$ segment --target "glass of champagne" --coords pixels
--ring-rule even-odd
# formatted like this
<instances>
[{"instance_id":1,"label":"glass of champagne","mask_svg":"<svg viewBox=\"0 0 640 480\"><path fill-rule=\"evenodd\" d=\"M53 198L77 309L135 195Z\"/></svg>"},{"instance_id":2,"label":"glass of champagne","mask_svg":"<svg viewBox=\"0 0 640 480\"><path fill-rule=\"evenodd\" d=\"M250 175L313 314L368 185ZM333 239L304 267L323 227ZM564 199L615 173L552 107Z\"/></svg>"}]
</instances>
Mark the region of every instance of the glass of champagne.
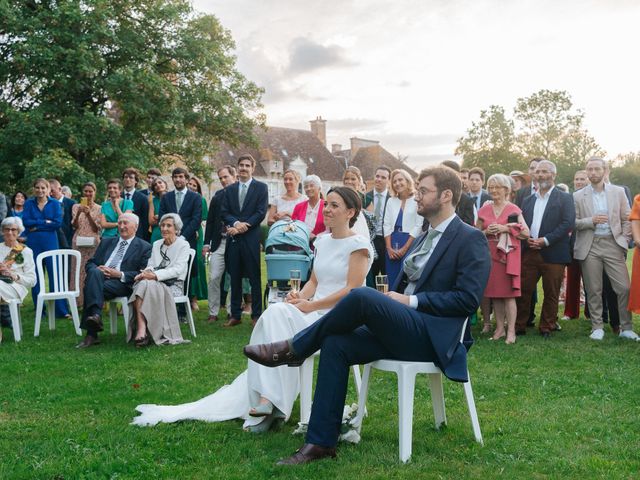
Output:
<instances>
[{"instance_id":1,"label":"glass of champagne","mask_svg":"<svg viewBox=\"0 0 640 480\"><path fill-rule=\"evenodd\" d=\"M300 291L301 281L301 274L300 270L290 270L290 280L289 280L292 293L296 293Z\"/></svg>"},{"instance_id":2,"label":"glass of champagne","mask_svg":"<svg viewBox=\"0 0 640 480\"><path fill-rule=\"evenodd\" d=\"M388 279L387 275L376 275L375 279L376 287L377 290L385 295L388 291Z\"/></svg>"}]
</instances>

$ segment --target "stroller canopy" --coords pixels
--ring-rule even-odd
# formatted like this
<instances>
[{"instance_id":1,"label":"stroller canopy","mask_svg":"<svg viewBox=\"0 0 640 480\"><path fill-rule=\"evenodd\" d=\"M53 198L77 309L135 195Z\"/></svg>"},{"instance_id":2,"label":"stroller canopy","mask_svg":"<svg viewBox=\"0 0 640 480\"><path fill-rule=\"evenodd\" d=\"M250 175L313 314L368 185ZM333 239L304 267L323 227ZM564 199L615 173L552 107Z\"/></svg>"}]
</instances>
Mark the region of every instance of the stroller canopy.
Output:
<instances>
[{"instance_id":1,"label":"stroller canopy","mask_svg":"<svg viewBox=\"0 0 640 480\"><path fill-rule=\"evenodd\" d=\"M296 220L281 220L274 223L269 230L268 236L265 245L265 253L285 253L283 252L305 254L311 258L312 254L309 244L310 231L304 222Z\"/></svg>"}]
</instances>

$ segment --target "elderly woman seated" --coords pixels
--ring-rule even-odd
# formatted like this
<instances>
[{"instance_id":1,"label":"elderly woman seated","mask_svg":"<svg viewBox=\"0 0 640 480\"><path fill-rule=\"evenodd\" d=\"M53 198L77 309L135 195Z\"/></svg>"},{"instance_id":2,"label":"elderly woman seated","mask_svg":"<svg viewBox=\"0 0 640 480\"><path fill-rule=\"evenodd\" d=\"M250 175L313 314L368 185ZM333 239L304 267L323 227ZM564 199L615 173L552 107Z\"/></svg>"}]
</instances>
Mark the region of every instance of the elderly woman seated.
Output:
<instances>
[{"instance_id":1,"label":"elderly woman seated","mask_svg":"<svg viewBox=\"0 0 640 480\"><path fill-rule=\"evenodd\" d=\"M7 327L11 326L9 309L7 303L11 300L17 300L22 301L36 282L36 270L32 250L18 241L25 228L20 217L7 217L2 221L1 226L4 242L0 243L0 342L2 338L2 326Z\"/></svg>"},{"instance_id":2,"label":"elderly woman seated","mask_svg":"<svg viewBox=\"0 0 640 480\"><path fill-rule=\"evenodd\" d=\"M184 295L184 283L187 273L189 261L189 243L180 236L183 224L178 214L169 213L162 216L160 223L161 238L153 243L151 256L147 266L140 274L136 276L132 294L129 300L130 312L129 340L133 338L137 347L146 346L152 339L155 344L176 344L184 341L181 335L174 297Z\"/></svg>"}]
</instances>

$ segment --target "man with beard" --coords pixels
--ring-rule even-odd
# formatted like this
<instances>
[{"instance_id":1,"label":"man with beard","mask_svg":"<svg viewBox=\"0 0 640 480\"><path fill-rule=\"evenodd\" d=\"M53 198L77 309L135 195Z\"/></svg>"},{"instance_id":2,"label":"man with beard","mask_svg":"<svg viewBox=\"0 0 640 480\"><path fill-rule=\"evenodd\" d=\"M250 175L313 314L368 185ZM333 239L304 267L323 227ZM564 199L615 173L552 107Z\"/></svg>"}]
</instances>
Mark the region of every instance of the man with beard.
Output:
<instances>
[{"instance_id":1,"label":"man with beard","mask_svg":"<svg viewBox=\"0 0 640 480\"><path fill-rule=\"evenodd\" d=\"M570 235L575 223L575 209L571 195L555 188L556 165L547 160L541 160L537 164L534 176L538 188L535 193L524 200L522 210L525 221L530 228L530 238L523 242L521 278L521 296L517 298L516 334L524 334L529 317L532 295L540 278L542 278L544 298L540 316L539 331L543 337L549 338L552 331L557 330L557 321L559 294L564 275L565 266L571 262L570 243Z\"/></svg>"},{"instance_id":2,"label":"man with beard","mask_svg":"<svg viewBox=\"0 0 640 480\"><path fill-rule=\"evenodd\" d=\"M631 225L629 221L630 207L623 188L605 182L608 166L602 158L592 157L587 163L586 169L590 184L574 194L576 213L576 237L574 251L574 257L580 262L592 326L591 340L602 340L604 336L602 295L603 289L603 271L607 274L617 298L620 321L620 337L638 341L640 337L633 331L631 313L627 310L630 282L626 262L626 254L631 236Z\"/></svg>"},{"instance_id":3,"label":"man with beard","mask_svg":"<svg viewBox=\"0 0 640 480\"><path fill-rule=\"evenodd\" d=\"M462 222L454 211L461 194L461 182L456 172L450 168L438 166L421 171L415 196L418 214L427 218L430 226L428 231L417 237L403 263L403 269L389 293L384 294L367 287L354 289L319 320L290 339L270 344L246 346L244 352L247 357L263 365L274 367L285 364L296 366L318 350L322 350L313 405L305 444L292 456L278 463L282 465L302 464L336 455L335 449L340 428L350 365L368 363L382 358L410 361L434 361L449 379L467 382L466 348L460 341L460 331L467 317L478 308L487 282L491 263L487 241L480 231ZM467 330L464 343L470 346L472 340Z\"/></svg>"}]
</instances>

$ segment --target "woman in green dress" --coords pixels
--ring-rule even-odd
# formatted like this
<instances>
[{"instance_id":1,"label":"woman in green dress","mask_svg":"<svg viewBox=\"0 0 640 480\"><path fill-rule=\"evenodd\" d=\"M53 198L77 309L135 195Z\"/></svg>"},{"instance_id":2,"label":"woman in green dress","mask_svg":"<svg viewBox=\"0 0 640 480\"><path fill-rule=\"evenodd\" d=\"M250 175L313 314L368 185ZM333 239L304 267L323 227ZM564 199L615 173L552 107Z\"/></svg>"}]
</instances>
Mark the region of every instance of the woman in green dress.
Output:
<instances>
[{"instance_id":1,"label":"woman in green dress","mask_svg":"<svg viewBox=\"0 0 640 480\"><path fill-rule=\"evenodd\" d=\"M150 186L148 219L151 230L150 244L152 244L157 240L161 239L162 237L159 226L159 215L161 197L166 193L168 187L167 183L162 177L158 176L153 181Z\"/></svg>"},{"instance_id":2,"label":"woman in green dress","mask_svg":"<svg viewBox=\"0 0 640 480\"><path fill-rule=\"evenodd\" d=\"M197 236L196 252L197 274L192 280L190 286L190 294L192 310L199 310L197 300L204 300L208 298L208 291L205 262L202 254L204 235L203 229L201 223ZM202 201L202 221L206 221L208 214L208 209L206 200L202 195L201 181L196 177L192 175L188 183L188 188L192 191L201 195Z\"/></svg>"},{"instance_id":3,"label":"woman in green dress","mask_svg":"<svg viewBox=\"0 0 640 480\"><path fill-rule=\"evenodd\" d=\"M134 205L132 200L121 199L122 185L119 179L111 179L107 184L108 199L101 204L101 217L100 226L102 229L102 237L114 237L118 235L117 223L120 216L124 213L129 213L133 212Z\"/></svg>"}]
</instances>

